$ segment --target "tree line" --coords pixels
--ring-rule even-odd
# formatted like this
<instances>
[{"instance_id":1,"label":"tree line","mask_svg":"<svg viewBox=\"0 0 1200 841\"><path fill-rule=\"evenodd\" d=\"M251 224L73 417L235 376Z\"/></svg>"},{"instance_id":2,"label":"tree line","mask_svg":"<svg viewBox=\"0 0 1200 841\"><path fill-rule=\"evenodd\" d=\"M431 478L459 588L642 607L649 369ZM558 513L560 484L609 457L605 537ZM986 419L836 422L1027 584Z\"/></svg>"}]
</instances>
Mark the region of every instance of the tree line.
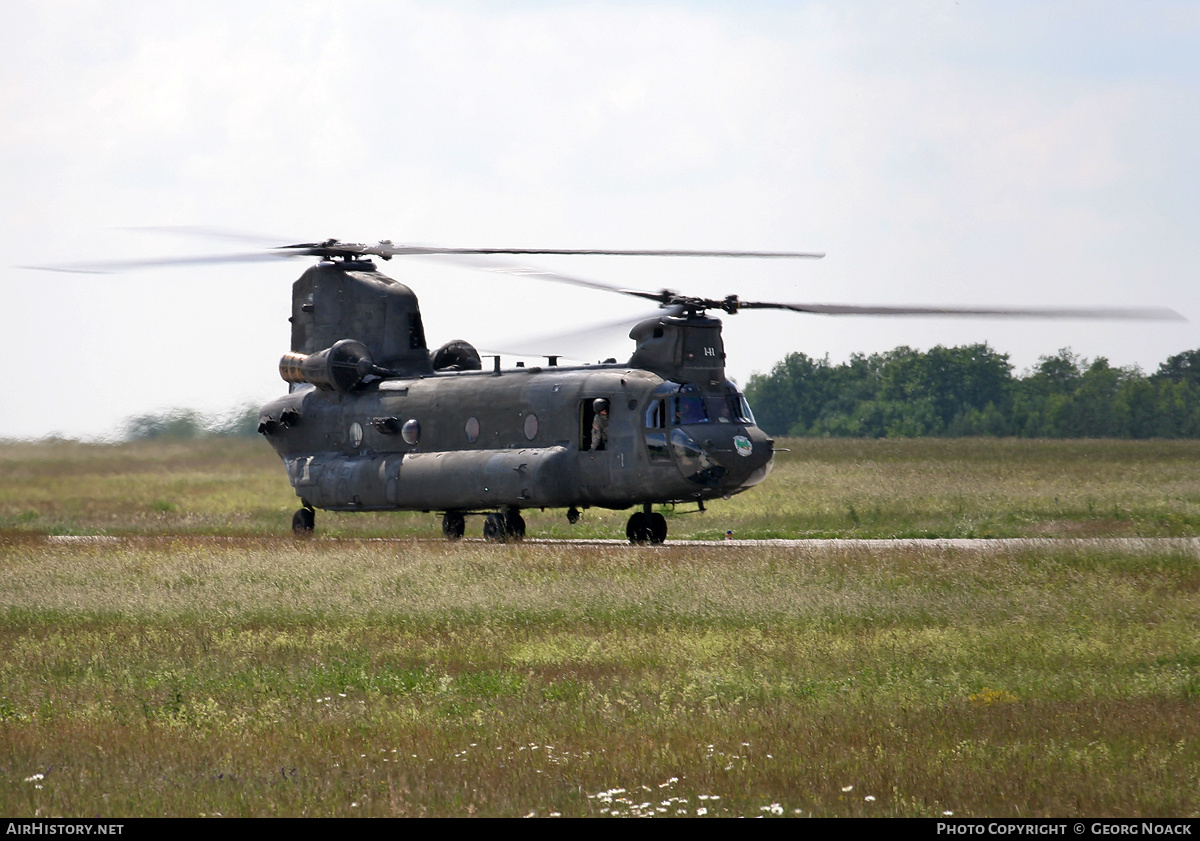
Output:
<instances>
[{"instance_id":1,"label":"tree line","mask_svg":"<svg viewBox=\"0 0 1200 841\"><path fill-rule=\"evenodd\" d=\"M134 416L127 419L122 428L121 437L129 441L149 440L158 438L189 439L216 437L252 437L257 435L259 412L258 407L246 405L217 416L203 414L193 409L179 408Z\"/></svg>"},{"instance_id":2,"label":"tree line","mask_svg":"<svg viewBox=\"0 0 1200 841\"><path fill-rule=\"evenodd\" d=\"M998 353L986 343L959 347L938 346L924 352L905 346L872 355L856 354L840 365L794 352L775 365L769 374L753 374L745 389L759 426L773 435L838 437L997 436L1064 438L1200 438L1200 349L1171 356L1149 375L1136 368L1115 368L1103 356L1089 361L1067 349L1043 358L1022 376L1015 376L1007 354Z\"/></svg>"}]
</instances>

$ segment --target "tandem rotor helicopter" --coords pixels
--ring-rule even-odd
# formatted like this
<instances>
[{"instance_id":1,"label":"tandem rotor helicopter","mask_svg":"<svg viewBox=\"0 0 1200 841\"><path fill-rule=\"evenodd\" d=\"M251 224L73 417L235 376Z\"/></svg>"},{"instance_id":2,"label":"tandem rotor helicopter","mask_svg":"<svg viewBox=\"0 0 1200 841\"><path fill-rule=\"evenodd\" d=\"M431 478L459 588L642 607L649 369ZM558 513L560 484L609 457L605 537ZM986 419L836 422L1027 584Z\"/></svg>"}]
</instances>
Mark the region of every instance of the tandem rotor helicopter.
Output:
<instances>
[{"instance_id":1,"label":"tandem rotor helicopter","mask_svg":"<svg viewBox=\"0 0 1200 841\"><path fill-rule=\"evenodd\" d=\"M258 429L280 456L301 506L292 519L296 534L312 534L316 511L418 511L441 514L443 534L451 540L463 537L468 516L483 516L483 537L494 541L520 539L525 535L524 509L564 509L571 524L588 508L634 509L625 528L629 542L659 544L667 538L667 522L655 505L704 503L748 490L768 477L774 458L773 440L757 426L743 394L726 376L721 320L711 314L770 309L825 315L942 316L1180 320L1178 313L1160 308L1011 309L801 304L692 297L669 290L641 291L501 262L481 267L656 301L662 312L637 323L629 333L636 346L628 360L586 365L559 365L560 356L547 355L545 365L504 367L496 354L487 366L474 346L460 339L429 349L416 297L410 288L379 272L374 261L404 256L492 259L497 255L598 255L820 259L824 254L803 252L644 251L428 247L381 242L368 245L330 240L285 246L256 254L52 267L62 271L101 271L180 263L203 263L305 256L319 260L292 285L291 346L278 365L290 391L261 408Z\"/></svg>"}]
</instances>

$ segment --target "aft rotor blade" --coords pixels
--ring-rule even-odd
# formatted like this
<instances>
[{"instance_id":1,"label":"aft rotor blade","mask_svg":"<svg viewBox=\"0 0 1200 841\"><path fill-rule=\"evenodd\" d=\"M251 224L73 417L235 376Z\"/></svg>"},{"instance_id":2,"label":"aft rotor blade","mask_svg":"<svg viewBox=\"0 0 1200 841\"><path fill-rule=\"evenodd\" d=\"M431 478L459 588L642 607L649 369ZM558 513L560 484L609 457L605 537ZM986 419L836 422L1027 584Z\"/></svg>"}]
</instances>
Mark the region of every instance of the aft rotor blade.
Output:
<instances>
[{"instance_id":1,"label":"aft rotor blade","mask_svg":"<svg viewBox=\"0 0 1200 841\"><path fill-rule=\"evenodd\" d=\"M184 265L199 265L275 261L282 257L291 256L274 251L249 253L168 258L157 258L86 263L75 263L50 266L18 266L21 268L44 271L91 274L109 274L142 269Z\"/></svg>"},{"instance_id":2,"label":"aft rotor blade","mask_svg":"<svg viewBox=\"0 0 1200 841\"><path fill-rule=\"evenodd\" d=\"M582 287L623 294L644 297L653 293L643 293L636 290L624 289L604 282L586 279L538 267L487 259L474 252L431 252L416 254L437 262L458 265L478 270L523 277L528 277Z\"/></svg>"},{"instance_id":3,"label":"aft rotor blade","mask_svg":"<svg viewBox=\"0 0 1200 841\"><path fill-rule=\"evenodd\" d=\"M217 239L250 243L267 248L278 242L294 239L290 237L284 237L218 227L186 225L182 226L137 226L118 228L121 230L178 236L203 239Z\"/></svg>"},{"instance_id":4,"label":"aft rotor blade","mask_svg":"<svg viewBox=\"0 0 1200 841\"><path fill-rule=\"evenodd\" d=\"M681 306L673 306L633 316L553 334L498 342L486 345L486 352L518 356L544 356L554 352L565 358L583 361L590 355L586 351L596 347L603 342L615 341L627 338L627 333L637 324L647 319L681 315L685 309Z\"/></svg>"},{"instance_id":5,"label":"aft rotor blade","mask_svg":"<svg viewBox=\"0 0 1200 841\"><path fill-rule=\"evenodd\" d=\"M292 244L261 252L62 264L50 266L20 266L22 268L73 273L100 274L170 266L217 264L266 261L299 256L351 259L377 257L388 260L396 256L459 258L468 259L472 256L505 255L575 255L764 258L822 258L824 253L808 252L664 250L552 249L508 248L466 248L394 244L386 240L373 246L332 240ZM488 267L473 265L487 270L534 276L587 287L633 294L637 293L594 281L585 280L529 267L495 265ZM257 235L207 228L163 227L151 230L166 233L263 241Z\"/></svg>"},{"instance_id":6,"label":"aft rotor blade","mask_svg":"<svg viewBox=\"0 0 1200 841\"><path fill-rule=\"evenodd\" d=\"M933 317L960 317L1046 319L1140 320L1157 321L1187 321L1184 316L1168 308L1128 308L1106 307L1084 308L1006 308L881 305L798 304L738 301L738 309L778 309L811 314L832 315Z\"/></svg>"}]
</instances>

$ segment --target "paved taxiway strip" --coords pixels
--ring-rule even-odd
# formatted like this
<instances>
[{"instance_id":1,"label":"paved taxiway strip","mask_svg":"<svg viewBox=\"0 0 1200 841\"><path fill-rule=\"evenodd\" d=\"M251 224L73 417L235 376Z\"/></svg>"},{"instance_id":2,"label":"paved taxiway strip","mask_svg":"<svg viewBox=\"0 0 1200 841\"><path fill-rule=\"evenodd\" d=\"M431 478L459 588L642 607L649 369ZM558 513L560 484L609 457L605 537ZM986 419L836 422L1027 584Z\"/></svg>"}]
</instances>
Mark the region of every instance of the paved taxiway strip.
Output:
<instances>
[{"instance_id":1,"label":"paved taxiway strip","mask_svg":"<svg viewBox=\"0 0 1200 841\"><path fill-rule=\"evenodd\" d=\"M979 539L934 538L930 539L852 539L678 540L668 540L661 548L689 546L742 548L751 547L804 548L816 550L883 549L907 548L928 549L954 549L983 552L1043 548L1089 548L1120 551L1187 551L1200 556L1200 538L1013 538ZM249 543L271 538L244 536L237 537L169 535L108 536L106 535L46 536L49 543L81 543L94 544L145 543L191 539L201 542ZM302 538L281 537L276 539L301 539L330 544L362 542L401 543L423 542L443 544L445 540L426 538L340 538L324 537ZM528 538L522 542L531 545L627 546L629 541L618 539L562 539ZM483 538L466 538L462 543L484 543Z\"/></svg>"}]
</instances>

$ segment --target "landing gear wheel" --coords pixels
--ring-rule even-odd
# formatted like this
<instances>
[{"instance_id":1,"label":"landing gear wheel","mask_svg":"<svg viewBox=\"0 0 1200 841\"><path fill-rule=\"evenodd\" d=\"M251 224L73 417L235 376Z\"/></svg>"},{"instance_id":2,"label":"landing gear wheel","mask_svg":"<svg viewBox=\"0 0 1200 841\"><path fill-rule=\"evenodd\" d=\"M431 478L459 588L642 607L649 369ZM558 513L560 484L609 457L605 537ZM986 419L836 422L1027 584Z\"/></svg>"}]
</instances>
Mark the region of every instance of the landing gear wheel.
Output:
<instances>
[{"instance_id":1,"label":"landing gear wheel","mask_svg":"<svg viewBox=\"0 0 1200 841\"><path fill-rule=\"evenodd\" d=\"M443 517L442 526L443 533L446 538L450 540L458 540L462 538L465 532L465 519L461 513L455 512L446 512Z\"/></svg>"},{"instance_id":2,"label":"landing gear wheel","mask_svg":"<svg viewBox=\"0 0 1200 841\"><path fill-rule=\"evenodd\" d=\"M579 520L581 515L579 510L573 506L568 509L567 516L568 523L572 525L576 524Z\"/></svg>"},{"instance_id":3,"label":"landing gear wheel","mask_svg":"<svg viewBox=\"0 0 1200 841\"><path fill-rule=\"evenodd\" d=\"M302 508L295 512L292 521L292 529L294 534L298 536L310 536L314 533L315 519L315 515L313 509L309 508Z\"/></svg>"},{"instance_id":4,"label":"landing gear wheel","mask_svg":"<svg viewBox=\"0 0 1200 841\"><path fill-rule=\"evenodd\" d=\"M513 510L504 515L504 529L505 535L508 539L517 540L524 540L526 528L525 522L518 511Z\"/></svg>"},{"instance_id":5,"label":"landing gear wheel","mask_svg":"<svg viewBox=\"0 0 1200 841\"><path fill-rule=\"evenodd\" d=\"M668 529L665 517L660 513L655 512L649 515L650 543L656 545L661 544L665 541Z\"/></svg>"},{"instance_id":6,"label":"landing gear wheel","mask_svg":"<svg viewBox=\"0 0 1200 841\"><path fill-rule=\"evenodd\" d=\"M626 529L626 535L631 544L645 544L651 542L652 538L650 520L645 513L639 511L630 516Z\"/></svg>"},{"instance_id":7,"label":"landing gear wheel","mask_svg":"<svg viewBox=\"0 0 1200 841\"><path fill-rule=\"evenodd\" d=\"M496 513L489 513L485 520L483 533L485 540L492 542L499 542L504 540L506 535L505 523L503 515Z\"/></svg>"}]
</instances>

